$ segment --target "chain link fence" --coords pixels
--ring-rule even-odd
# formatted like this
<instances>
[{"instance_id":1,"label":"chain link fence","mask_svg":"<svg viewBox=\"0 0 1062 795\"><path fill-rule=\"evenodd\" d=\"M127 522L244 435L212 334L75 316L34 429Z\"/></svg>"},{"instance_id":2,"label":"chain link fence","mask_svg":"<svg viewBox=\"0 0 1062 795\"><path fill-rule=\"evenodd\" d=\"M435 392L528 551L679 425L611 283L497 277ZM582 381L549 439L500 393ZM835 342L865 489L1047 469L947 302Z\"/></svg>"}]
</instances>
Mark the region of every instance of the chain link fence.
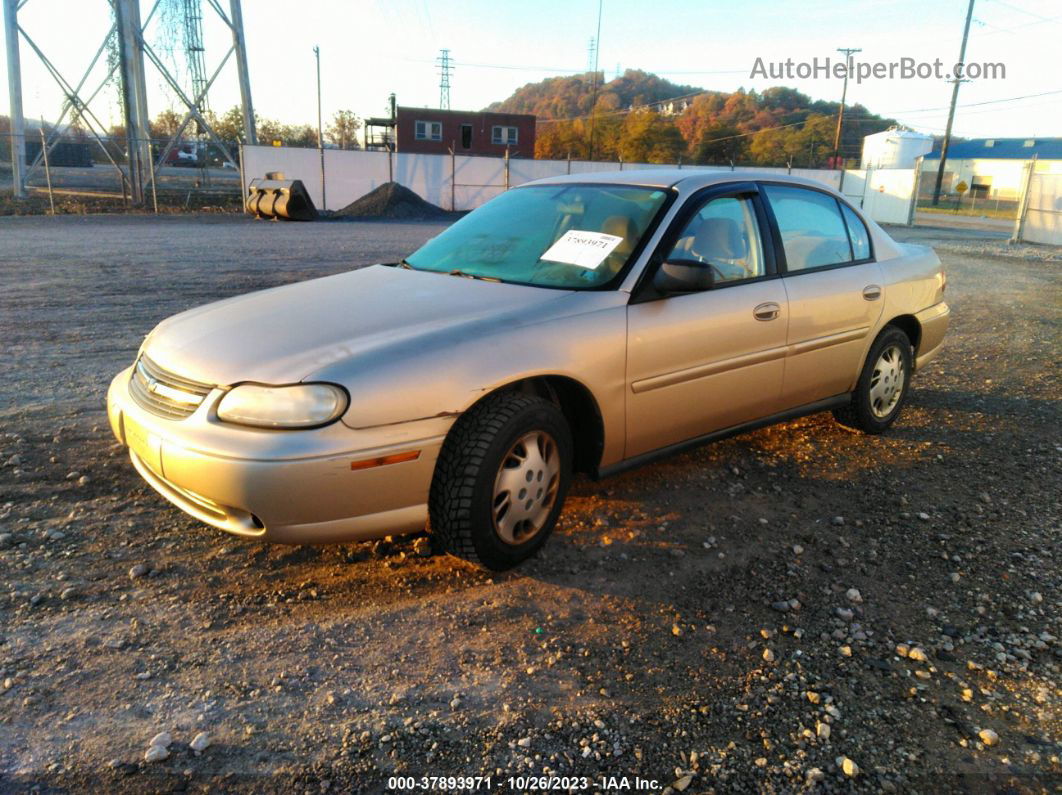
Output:
<instances>
[{"instance_id":1,"label":"chain link fence","mask_svg":"<svg viewBox=\"0 0 1062 795\"><path fill-rule=\"evenodd\" d=\"M144 139L112 136L97 140L89 136L55 135L27 130L25 137L25 187L29 194L47 194L52 205L64 197L116 200L131 206L134 180L140 180L145 205L156 207L198 207L206 204L239 206L241 200L240 159L240 141L226 142L222 145L191 139L173 141L168 138ZM0 138L0 158L7 175L11 174L12 135L6 131ZM142 162L139 175L130 172L130 147L141 152Z\"/></svg>"}]
</instances>

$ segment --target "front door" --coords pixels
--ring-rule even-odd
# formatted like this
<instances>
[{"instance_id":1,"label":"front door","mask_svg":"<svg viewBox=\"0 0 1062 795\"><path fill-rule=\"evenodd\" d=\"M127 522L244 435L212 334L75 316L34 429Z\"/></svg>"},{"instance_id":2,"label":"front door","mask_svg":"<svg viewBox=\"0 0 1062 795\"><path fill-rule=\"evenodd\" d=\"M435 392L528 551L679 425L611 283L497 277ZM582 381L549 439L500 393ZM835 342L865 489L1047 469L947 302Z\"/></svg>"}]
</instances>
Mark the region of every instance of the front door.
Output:
<instances>
[{"instance_id":1,"label":"front door","mask_svg":"<svg viewBox=\"0 0 1062 795\"><path fill-rule=\"evenodd\" d=\"M628 458L774 413L778 410L783 373L788 313L785 289L774 271L772 251L764 245L761 229L766 229L766 218L754 185L712 191L703 199L690 199L690 209L681 214L649 267L652 271L665 259L699 263L712 271L712 287L697 292L634 299L628 309L627 428L626 454Z\"/></svg>"}]
</instances>

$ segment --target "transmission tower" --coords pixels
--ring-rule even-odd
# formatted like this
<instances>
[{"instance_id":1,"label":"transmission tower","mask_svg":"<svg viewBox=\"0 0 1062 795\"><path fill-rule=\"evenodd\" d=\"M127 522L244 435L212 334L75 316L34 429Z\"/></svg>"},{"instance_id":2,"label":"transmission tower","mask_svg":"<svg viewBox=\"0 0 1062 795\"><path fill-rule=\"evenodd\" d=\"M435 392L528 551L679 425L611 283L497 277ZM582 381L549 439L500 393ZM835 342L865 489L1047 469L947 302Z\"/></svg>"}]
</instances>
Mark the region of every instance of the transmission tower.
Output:
<instances>
[{"instance_id":1,"label":"transmission tower","mask_svg":"<svg viewBox=\"0 0 1062 795\"><path fill-rule=\"evenodd\" d=\"M450 77L453 70L451 63L449 49L441 49L440 54L436 62L439 67L440 82L439 108L445 110L450 110Z\"/></svg>"},{"instance_id":2,"label":"transmission tower","mask_svg":"<svg viewBox=\"0 0 1062 795\"><path fill-rule=\"evenodd\" d=\"M596 37L590 37L587 50L587 73L591 73L594 71L597 60L596 56L597 48Z\"/></svg>"},{"instance_id":3,"label":"transmission tower","mask_svg":"<svg viewBox=\"0 0 1062 795\"><path fill-rule=\"evenodd\" d=\"M145 187L151 184L173 148L179 144L191 123L213 143L221 157L238 168L232 141L221 141L205 114L205 96L231 56L235 58L245 144L257 144L244 32L241 0L229 0L227 14L220 0L208 0L210 8L231 36L232 43L208 78L204 80L201 0L168 0L180 9L182 22L195 21L198 52L188 52L190 63L193 55L199 60L198 87L189 94L172 73L144 33L161 2L153 2L147 16L141 18L141 0L103 0L95 5L51 2L54 17L74 9L85 15L106 15L111 24L93 58L67 78L45 54L43 48L63 49L68 42L43 40L56 26L43 26L40 43L20 23L18 15L26 0L1 0L11 113L10 124L13 194L17 198L25 197L27 180L40 167L43 156L60 143L65 124L80 123L114 170L134 204L145 202ZM37 157L27 163L25 123L23 115L20 42L25 42L59 87L64 99L52 126L52 131ZM150 140L150 117L148 112L146 64L152 65L157 75L187 109L175 132L156 156ZM126 162L117 162L106 126L92 108L106 86L116 77L120 90L126 134ZM118 53L113 62L102 56L113 48Z\"/></svg>"},{"instance_id":4,"label":"transmission tower","mask_svg":"<svg viewBox=\"0 0 1062 795\"><path fill-rule=\"evenodd\" d=\"M203 96L199 109L206 110L208 106L206 96L207 80L205 61L205 48L203 44L203 21L201 7L201 0L183 0L182 8L183 22L184 45L190 76L193 97Z\"/></svg>"}]
</instances>

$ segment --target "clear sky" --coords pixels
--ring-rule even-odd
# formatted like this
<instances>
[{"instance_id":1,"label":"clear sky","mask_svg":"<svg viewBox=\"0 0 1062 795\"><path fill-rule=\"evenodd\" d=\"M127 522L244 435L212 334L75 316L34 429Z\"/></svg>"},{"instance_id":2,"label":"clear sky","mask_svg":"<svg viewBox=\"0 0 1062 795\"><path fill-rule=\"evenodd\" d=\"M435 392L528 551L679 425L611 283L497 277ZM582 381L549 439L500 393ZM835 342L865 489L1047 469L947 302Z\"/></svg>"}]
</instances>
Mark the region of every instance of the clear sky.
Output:
<instances>
[{"instance_id":1,"label":"clear sky","mask_svg":"<svg viewBox=\"0 0 1062 795\"><path fill-rule=\"evenodd\" d=\"M596 34L598 0L533 0L527 3L505 3L487 0L243 0L254 105L259 115L289 122L317 122L313 45L321 47L324 115L348 108L360 116L383 115L392 90L402 105L438 106L439 94L436 60L440 48L450 48L454 62L450 107L477 109L508 96L522 84L587 69L589 40ZM720 90L790 85L816 98L839 100L842 81L832 78L771 80L749 77L757 58L771 62L837 58L836 47L861 47L858 58L870 62L943 60L946 71L957 60L967 0L804 0L795 3L760 0L603 0L599 66L610 80L618 69L641 68L680 83ZM965 137L1062 136L1062 70L1058 66L1058 46L1062 38L1062 4L1057 0L977 0L966 61L1004 63L1007 78L964 83L954 132ZM69 81L77 83L109 26L108 0L29 0L20 13L20 23ZM849 84L848 99L930 133L943 132L951 87L943 79L877 80ZM27 117L56 119L63 95L24 40L22 48L24 106ZM228 33L205 0L203 4L207 73L212 72L228 45ZM210 106L220 112L239 101L233 61L229 62L211 93ZM148 63L151 114L180 103ZM121 121L116 89L107 86L92 105L104 123ZM185 81L181 51L167 52L156 14L147 38ZM7 86L6 61L0 63L0 92ZM105 73L106 57L95 75L97 82ZM154 0L141 0L145 17Z\"/></svg>"}]
</instances>

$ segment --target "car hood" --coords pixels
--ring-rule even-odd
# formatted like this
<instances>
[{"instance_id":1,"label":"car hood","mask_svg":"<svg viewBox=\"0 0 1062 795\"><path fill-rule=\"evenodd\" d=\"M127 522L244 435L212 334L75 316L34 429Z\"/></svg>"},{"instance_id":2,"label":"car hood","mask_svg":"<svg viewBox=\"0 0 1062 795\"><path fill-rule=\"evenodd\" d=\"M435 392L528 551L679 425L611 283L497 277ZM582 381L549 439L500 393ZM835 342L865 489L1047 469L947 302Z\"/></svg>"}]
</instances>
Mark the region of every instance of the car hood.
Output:
<instances>
[{"instance_id":1,"label":"car hood","mask_svg":"<svg viewBox=\"0 0 1062 795\"><path fill-rule=\"evenodd\" d=\"M396 345L407 346L443 334L452 338L459 328L480 328L498 323L519 324L540 318L542 306L572 295L570 291L491 282L379 265L235 297L183 312L160 323L145 341L144 352L160 366L179 375L205 383L225 385L247 380L276 384L297 382L328 365L368 353L382 353Z\"/></svg>"}]
</instances>

